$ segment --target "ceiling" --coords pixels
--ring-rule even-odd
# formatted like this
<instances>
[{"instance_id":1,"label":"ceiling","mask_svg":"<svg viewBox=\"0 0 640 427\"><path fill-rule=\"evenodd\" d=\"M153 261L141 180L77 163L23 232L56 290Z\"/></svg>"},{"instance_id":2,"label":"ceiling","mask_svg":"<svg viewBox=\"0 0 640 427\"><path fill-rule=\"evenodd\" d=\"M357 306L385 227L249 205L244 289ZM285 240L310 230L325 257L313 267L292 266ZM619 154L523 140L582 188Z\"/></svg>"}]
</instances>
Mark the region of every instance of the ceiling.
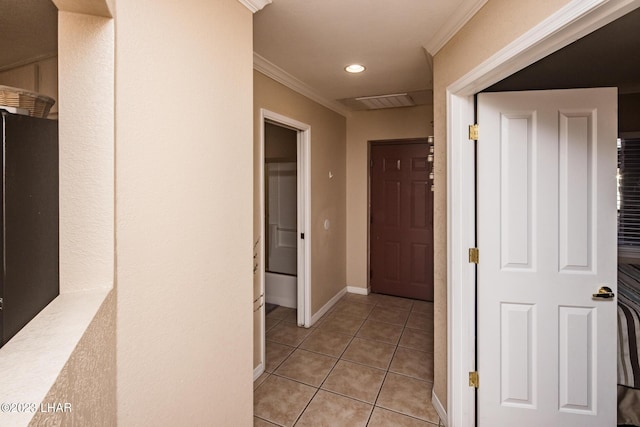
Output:
<instances>
[{"instance_id":1,"label":"ceiling","mask_svg":"<svg viewBox=\"0 0 640 427\"><path fill-rule=\"evenodd\" d=\"M0 27L0 70L12 67L33 59L56 54L57 50L57 9L51 0L1 0Z\"/></svg>"},{"instance_id":2,"label":"ceiling","mask_svg":"<svg viewBox=\"0 0 640 427\"><path fill-rule=\"evenodd\" d=\"M326 0L320 1L274 0L254 16L254 51L260 60L264 60L280 69L324 100L347 109L367 108L352 99L357 97L409 93L418 104L432 104L432 66L431 57L487 0L396 0L392 2L376 0ZM367 67L364 72L356 75L345 72L344 67L357 62Z\"/></svg>"},{"instance_id":3,"label":"ceiling","mask_svg":"<svg viewBox=\"0 0 640 427\"><path fill-rule=\"evenodd\" d=\"M487 0L395 0L392 7L380 0L274 0L254 16L254 45L256 68L273 77L284 78L287 83L313 99L340 112L370 108L354 98L403 93L408 93L416 104L432 104L432 57L449 39ZM640 93L640 37L635 36L640 25L640 8L528 67L487 89L491 91L602 86L618 86L621 93ZM0 70L34 59L54 54L57 50L57 10L51 0L3 0L0 16ZM344 66L356 62L367 67L366 71L357 75L345 73Z\"/></svg>"}]
</instances>

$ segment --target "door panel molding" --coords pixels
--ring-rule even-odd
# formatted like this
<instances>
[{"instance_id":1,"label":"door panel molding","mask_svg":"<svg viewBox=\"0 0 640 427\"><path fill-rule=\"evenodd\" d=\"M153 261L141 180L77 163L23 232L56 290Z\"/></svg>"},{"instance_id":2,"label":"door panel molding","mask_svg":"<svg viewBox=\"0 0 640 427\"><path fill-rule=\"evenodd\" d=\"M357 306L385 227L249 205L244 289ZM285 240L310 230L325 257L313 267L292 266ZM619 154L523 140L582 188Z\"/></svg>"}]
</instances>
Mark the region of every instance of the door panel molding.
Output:
<instances>
[{"instance_id":1,"label":"door panel molding","mask_svg":"<svg viewBox=\"0 0 640 427\"><path fill-rule=\"evenodd\" d=\"M431 190L432 181L429 175L431 165L428 160L430 141L426 138L420 138L393 140L369 141L369 217L368 226L369 288L374 291L400 296L432 300L433 296L433 198Z\"/></svg>"},{"instance_id":2,"label":"door panel molding","mask_svg":"<svg viewBox=\"0 0 640 427\"><path fill-rule=\"evenodd\" d=\"M616 305L594 302L590 295L604 282L616 290L616 190L615 183L617 123L617 90L613 88L592 88L485 93L477 95L477 120L482 129L477 148L477 245L483 256L477 267L477 370L481 376L502 379L502 390L494 381L485 381L478 390L477 413L481 427L517 423L527 426L549 423L556 425L602 426L615 424L616 374L615 335L604 332L616 326ZM525 223L535 217L538 224L530 237L536 244L537 267L534 271L501 267L502 235L509 233L513 223ZM504 116L524 108L535 110L538 118L531 129L524 123L513 126L522 130L505 132ZM529 172L525 162L514 158L495 164L506 150L526 153L530 145L537 146ZM533 193L534 201L527 210L524 200L506 210L504 205L513 195ZM599 250L596 254L588 244L597 238ZM503 308L502 317L497 309L501 304ZM600 236L592 236L594 229Z\"/></svg>"}]
</instances>

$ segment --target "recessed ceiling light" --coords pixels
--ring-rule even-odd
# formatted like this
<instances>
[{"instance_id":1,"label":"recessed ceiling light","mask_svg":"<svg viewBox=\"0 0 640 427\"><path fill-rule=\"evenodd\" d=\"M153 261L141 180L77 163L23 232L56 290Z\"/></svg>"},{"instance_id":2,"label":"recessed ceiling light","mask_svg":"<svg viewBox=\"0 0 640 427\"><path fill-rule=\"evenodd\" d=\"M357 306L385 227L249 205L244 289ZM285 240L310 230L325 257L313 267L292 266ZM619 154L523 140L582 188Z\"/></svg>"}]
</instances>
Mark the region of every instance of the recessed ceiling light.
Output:
<instances>
[{"instance_id":1,"label":"recessed ceiling light","mask_svg":"<svg viewBox=\"0 0 640 427\"><path fill-rule=\"evenodd\" d=\"M353 64L346 67L345 66L345 71L349 72L350 73L360 73L364 71L365 69L365 67L359 64Z\"/></svg>"}]
</instances>

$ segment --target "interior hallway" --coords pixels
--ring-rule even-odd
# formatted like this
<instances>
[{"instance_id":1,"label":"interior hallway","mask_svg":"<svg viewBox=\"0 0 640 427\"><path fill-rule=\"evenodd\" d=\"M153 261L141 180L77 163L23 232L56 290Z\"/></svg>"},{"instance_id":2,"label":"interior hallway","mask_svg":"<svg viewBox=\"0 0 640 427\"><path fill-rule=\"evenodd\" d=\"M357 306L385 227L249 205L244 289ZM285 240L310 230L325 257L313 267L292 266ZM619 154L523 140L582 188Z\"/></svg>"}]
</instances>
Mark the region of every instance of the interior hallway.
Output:
<instances>
[{"instance_id":1,"label":"interior hallway","mask_svg":"<svg viewBox=\"0 0 640 427\"><path fill-rule=\"evenodd\" d=\"M433 303L375 294L366 295L347 294L310 329L296 327L296 310L280 307L269 313L266 319L266 372L254 382L254 426L260 426L404 426L439 426L439 419L431 404L433 381Z\"/></svg>"}]
</instances>

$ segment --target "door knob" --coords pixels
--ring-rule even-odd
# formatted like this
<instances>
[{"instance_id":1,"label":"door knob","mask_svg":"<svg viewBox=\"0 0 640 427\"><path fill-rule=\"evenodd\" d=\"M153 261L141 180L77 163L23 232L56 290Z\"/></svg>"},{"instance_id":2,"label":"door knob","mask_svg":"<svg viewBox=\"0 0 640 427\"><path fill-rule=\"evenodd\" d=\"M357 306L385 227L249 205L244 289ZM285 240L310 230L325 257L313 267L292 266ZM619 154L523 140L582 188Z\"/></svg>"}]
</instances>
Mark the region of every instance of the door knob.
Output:
<instances>
[{"instance_id":1,"label":"door knob","mask_svg":"<svg viewBox=\"0 0 640 427\"><path fill-rule=\"evenodd\" d=\"M598 293L592 295L593 299L610 299L614 298L615 295L610 288L606 286L603 286L599 288Z\"/></svg>"}]
</instances>

